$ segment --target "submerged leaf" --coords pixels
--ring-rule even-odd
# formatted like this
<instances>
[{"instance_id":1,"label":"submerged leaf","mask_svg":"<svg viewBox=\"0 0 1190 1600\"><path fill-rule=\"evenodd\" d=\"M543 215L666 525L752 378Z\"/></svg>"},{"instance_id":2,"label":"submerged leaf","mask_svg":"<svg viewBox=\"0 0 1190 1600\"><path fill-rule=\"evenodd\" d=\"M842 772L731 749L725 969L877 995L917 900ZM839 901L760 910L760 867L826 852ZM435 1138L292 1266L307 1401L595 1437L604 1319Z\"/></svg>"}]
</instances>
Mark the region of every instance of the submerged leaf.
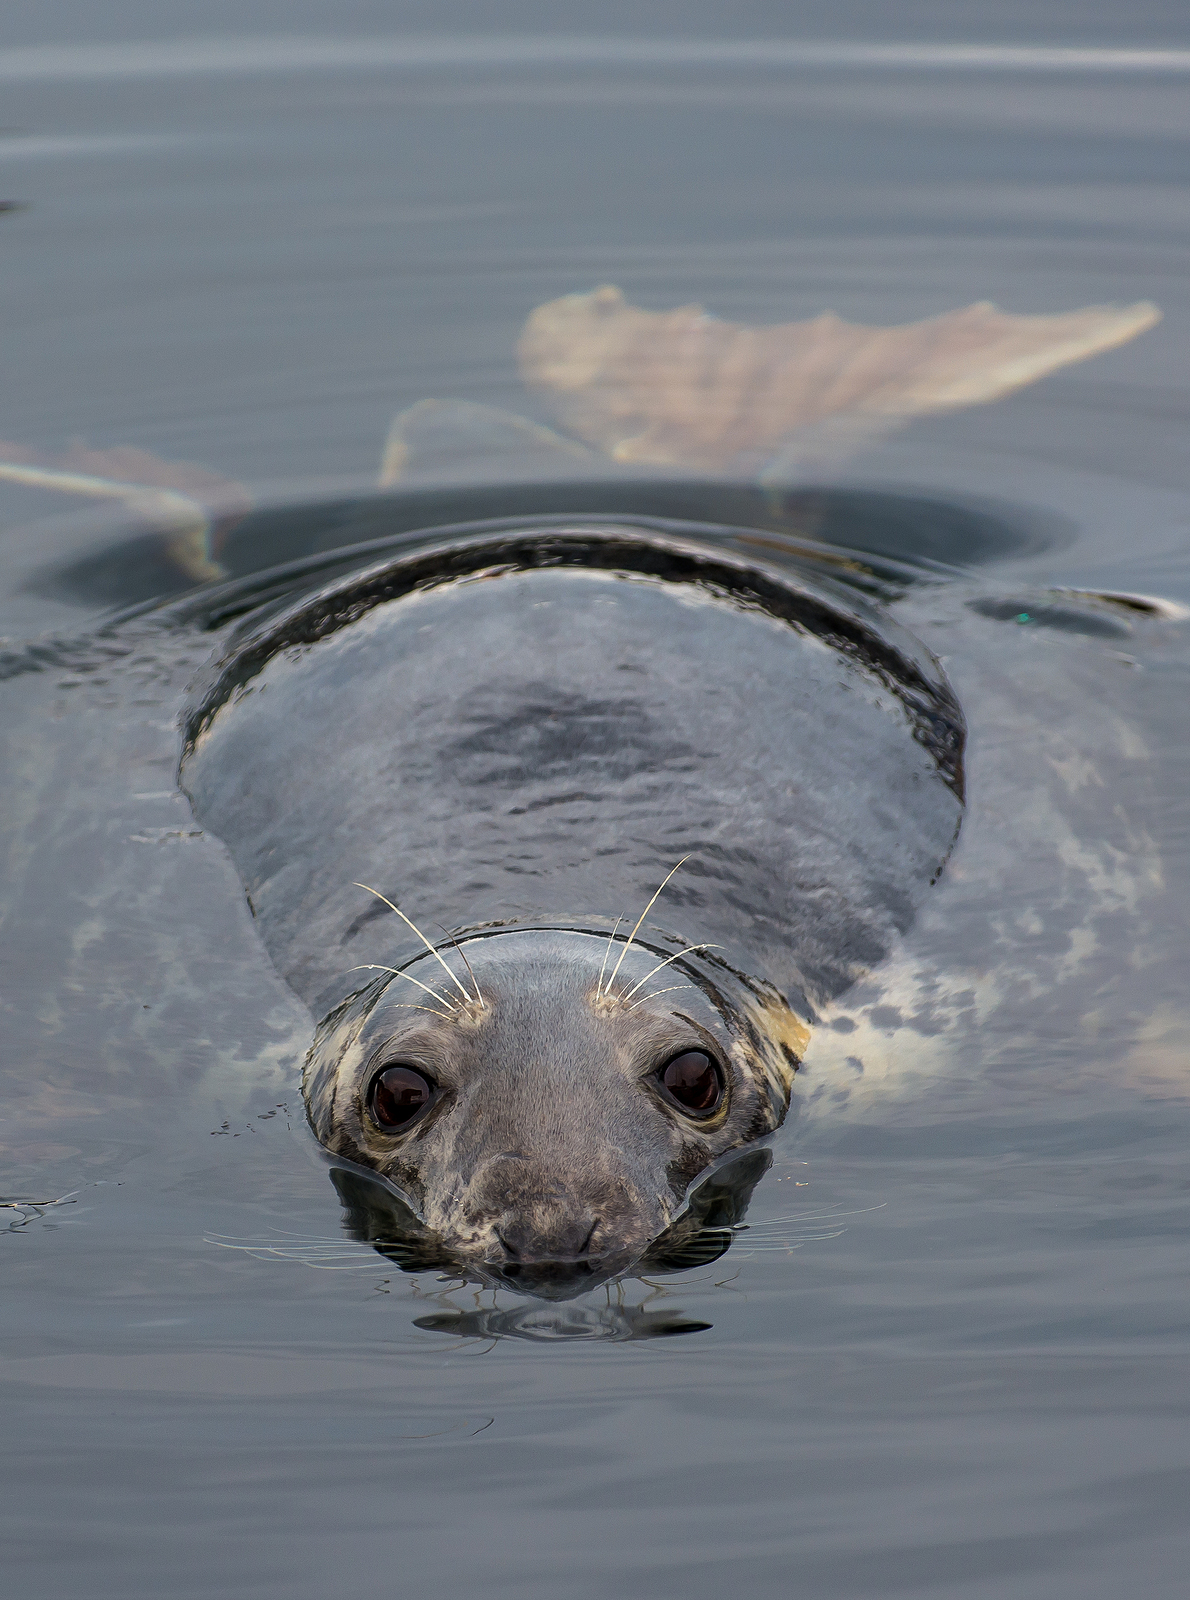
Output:
<instances>
[{"instance_id":1,"label":"submerged leaf","mask_svg":"<svg viewBox=\"0 0 1190 1600\"><path fill-rule=\"evenodd\" d=\"M482 482L558 477L599 467L599 458L582 445L515 413L476 402L426 399L418 402L395 416L385 443L379 476L379 487L464 480Z\"/></svg>"},{"instance_id":2,"label":"submerged leaf","mask_svg":"<svg viewBox=\"0 0 1190 1600\"><path fill-rule=\"evenodd\" d=\"M48 453L0 440L0 478L34 487L100 499L116 499L155 522L168 534L170 556L188 576L200 582L226 575L213 554L212 517L214 513L224 528L248 511L251 501L247 488L193 463L168 461L136 447L92 449L76 439L65 452Z\"/></svg>"},{"instance_id":3,"label":"submerged leaf","mask_svg":"<svg viewBox=\"0 0 1190 1600\"><path fill-rule=\"evenodd\" d=\"M993 401L1064 366L1129 341L1159 320L1160 311L1148 301L1125 307L1097 306L1056 315L1009 315L986 301L913 324L882 328L847 323L831 312L800 322L758 328L716 320L696 304L656 313L628 304L619 288L604 286L586 294L571 294L536 308L523 327L518 353L524 382L548 396L563 426L618 461L717 470L754 471L787 450L791 443L827 425L845 444L916 416Z\"/></svg>"}]
</instances>

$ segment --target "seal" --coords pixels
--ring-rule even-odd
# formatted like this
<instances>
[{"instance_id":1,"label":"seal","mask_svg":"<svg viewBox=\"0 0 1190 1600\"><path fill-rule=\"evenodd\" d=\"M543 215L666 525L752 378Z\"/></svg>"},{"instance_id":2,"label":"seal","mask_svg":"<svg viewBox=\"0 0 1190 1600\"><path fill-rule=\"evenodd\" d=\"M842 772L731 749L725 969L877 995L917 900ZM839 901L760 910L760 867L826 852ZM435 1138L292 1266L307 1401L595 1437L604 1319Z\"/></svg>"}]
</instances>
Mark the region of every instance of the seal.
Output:
<instances>
[{"instance_id":1,"label":"seal","mask_svg":"<svg viewBox=\"0 0 1190 1600\"><path fill-rule=\"evenodd\" d=\"M884 957L943 868L962 817L963 715L936 661L889 617L842 584L742 555L720 531L595 523L465 530L249 615L192 688L179 778L201 824L229 847L272 961L319 1020L303 1075L307 1114L357 1232L411 1271L432 1266L546 1298L563 1298L631 1271L675 1269L722 1253L770 1156L759 1142L782 1123L816 1010Z\"/></svg>"}]
</instances>

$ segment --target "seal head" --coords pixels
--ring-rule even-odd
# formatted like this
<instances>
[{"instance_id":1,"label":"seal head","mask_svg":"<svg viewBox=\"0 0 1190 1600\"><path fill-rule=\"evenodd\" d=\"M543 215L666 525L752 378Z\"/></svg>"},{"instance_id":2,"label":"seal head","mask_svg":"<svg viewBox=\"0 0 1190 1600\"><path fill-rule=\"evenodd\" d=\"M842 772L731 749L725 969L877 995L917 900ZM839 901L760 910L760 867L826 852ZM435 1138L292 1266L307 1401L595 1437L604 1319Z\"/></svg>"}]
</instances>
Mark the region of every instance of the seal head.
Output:
<instances>
[{"instance_id":1,"label":"seal head","mask_svg":"<svg viewBox=\"0 0 1190 1600\"><path fill-rule=\"evenodd\" d=\"M451 972L429 954L374 983L321 1025L307 1064L305 1094L314 1131L331 1152L382 1177L399 1193L419 1228L394 1210L387 1221L462 1275L554 1299L630 1271L674 1224L694 1180L725 1154L773 1130L784 1117L796 1058L763 1022L761 1003L726 972L713 982L693 951L678 956L584 932L527 929L471 938L437 952ZM671 1251L708 1229L698 1211L666 1246ZM730 1241L719 1229L712 1257Z\"/></svg>"}]
</instances>

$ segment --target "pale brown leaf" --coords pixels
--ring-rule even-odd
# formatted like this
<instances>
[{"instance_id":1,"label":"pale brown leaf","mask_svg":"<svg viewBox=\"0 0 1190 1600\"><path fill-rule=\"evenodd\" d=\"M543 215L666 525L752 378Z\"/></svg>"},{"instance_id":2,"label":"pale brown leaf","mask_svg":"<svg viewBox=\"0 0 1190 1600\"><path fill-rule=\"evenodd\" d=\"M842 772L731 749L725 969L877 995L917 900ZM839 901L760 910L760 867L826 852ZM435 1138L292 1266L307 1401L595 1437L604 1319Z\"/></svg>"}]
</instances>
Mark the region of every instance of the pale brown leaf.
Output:
<instances>
[{"instance_id":1,"label":"pale brown leaf","mask_svg":"<svg viewBox=\"0 0 1190 1600\"><path fill-rule=\"evenodd\" d=\"M197 583L226 575L214 553L219 529L224 532L250 508L251 498L246 487L193 463L167 461L151 453L128 445L94 450L76 439L65 452L46 452L0 440L0 478L47 490L102 500L117 500L161 526L168 537L168 550L181 569Z\"/></svg>"},{"instance_id":2,"label":"pale brown leaf","mask_svg":"<svg viewBox=\"0 0 1190 1600\"><path fill-rule=\"evenodd\" d=\"M628 304L619 288L604 286L586 294L568 295L537 308L525 323L518 350L524 382L548 395L564 427L617 460L709 470L752 470L784 451L796 437L831 423L843 437L920 416L996 400L1064 366L1126 342L1159 320L1159 309L1147 301L1125 307L1095 306L1057 315L1010 315L986 301L913 324L882 328L847 323L829 311L807 321L758 328L716 320L695 304L657 313Z\"/></svg>"}]
</instances>

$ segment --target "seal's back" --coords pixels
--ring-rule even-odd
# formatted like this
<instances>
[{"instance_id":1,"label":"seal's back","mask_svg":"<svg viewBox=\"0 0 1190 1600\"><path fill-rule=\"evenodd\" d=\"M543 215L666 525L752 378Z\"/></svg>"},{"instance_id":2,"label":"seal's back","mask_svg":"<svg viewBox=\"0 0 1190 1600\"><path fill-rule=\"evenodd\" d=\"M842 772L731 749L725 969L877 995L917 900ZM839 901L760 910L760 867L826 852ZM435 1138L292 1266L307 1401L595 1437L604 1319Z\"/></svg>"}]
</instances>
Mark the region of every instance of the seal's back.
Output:
<instances>
[{"instance_id":1,"label":"seal's back","mask_svg":"<svg viewBox=\"0 0 1190 1600\"><path fill-rule=\"evenodd\" d=\"M656 915L669 941L718 945L719 960L778 989L799 1012L838 992L886 952L946 859L960 819L962 719L939 671L893 629L820 586L704 548L621 529L577 529L485 537L383 565L308 598L241 636L196 692L182 777L199 819L229 846L278 969L317 1012L359 985L356 963L400 963L406 942L379 901L361 905L360 882L396 898L424 929L559 925L600 930L637 913L677 859L688 857Z\"/></svg>"}]
</instances>

